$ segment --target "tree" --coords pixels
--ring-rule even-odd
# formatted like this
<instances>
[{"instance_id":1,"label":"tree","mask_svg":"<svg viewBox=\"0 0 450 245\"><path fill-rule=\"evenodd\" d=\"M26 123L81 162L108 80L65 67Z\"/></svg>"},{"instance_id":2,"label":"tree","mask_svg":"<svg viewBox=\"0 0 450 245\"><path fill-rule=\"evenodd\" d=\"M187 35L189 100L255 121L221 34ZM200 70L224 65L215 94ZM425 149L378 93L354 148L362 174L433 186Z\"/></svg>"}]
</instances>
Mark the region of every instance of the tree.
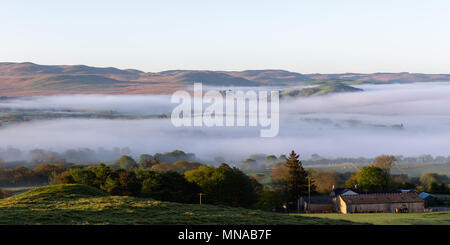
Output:
<instances>
[{"instance_id":1,"label":"tree","mask_svg":"<svg viewBox=\"0 0 450 245\"><path fill-rule=\"evenodd\" d=\"M257 191L259 189L259 183L255 183L253 179L236 168L232 168L223 162L220 167L216 168L212 166L203 165L198 168L185 172L185 177L189 182L196 183L206 195L207 202L213 204L225 204L235 206L251 207L257 200Z\"/></svg>"},{"instance_id":2,"label":"tree","mask_svg":"<svg viewBox=\"0 0 450 245\"><path fill-rule=\"evenodd\" d=\"M272 177L277 184L281 187L283 192L284 192L286 201L296 201L302 196L308 194L308 174L303 167L298 155L293 151L292 151L289 156L285 163L277 164L278 168L274 169L272 173Z\"/></svg>"},{"instance_id":3,"label":"tree","mask_svg":"<svg viewBox=\"0 0 450 245\"><path fill-rule=\"evenodd\" d=\"M97 166L89 169L95 174L95 179L93 183L95 188L101 188L101 186L105 184L108 177L112 175L114 171L112 168L103 163L102 163Z\"/></svg>"},{"instance_id":4,"label":"tree","mask_svg":"<svg viewBox=\"0 0 450 245\"><path fill-rule=\"evenodd\" d=\"M186 179L190 182L195 183L201 188L202 192L207 195L208 203L222 203L223 197L220 192L221 192L221 185L224 181L225 177L222 172L217 171L213 166L202 165L198 168L190 171L187 171L184 175Z\"/></svg>"},{"instance_id":5,"label":"tree","mask_svg":"<svg viewBox=\"0 0 450 245\"><path fill-rule=\"evenodd\" d=\"M122 155L114 164L114 168L115 167L119 169L127 170L127 171L132 169L136 169L137 168L137 164L134 159L126 155Z\"/></svg>"},{"instance_id":6,"label":"tree","mask_svg":"<svg viewBox=\"0 0 450 245\"><path fill-rule=\"evenodd\" d=\"M279 157L277 162L280 163L284 162L288 159L287 158L285 154L281 154Z\"/></svg>"},{"instance_id":7,"label":"tree","mask_svg":"<svg viewBox=\"0 0 450 245\"><path fill-rule=\"evenodd\" d=\"M67 169L66 165L62 164L42 164L38 166L33 170L36 177L43 183L49 181L50 176L53 175L53 178L56 176L52 173L58 174L63 172L67 170Z\"/></svg>"},{"instance_id":8,"label":"tree","mask_svg":"<svg viewBox=\"0 0 450 245\"><path fill-rule=\"evenodd\" d=\"M325 171L319 170L315 170L317 171L311 171L311 177L314 181L315 186L317 191L324 194L329 194L332 190L332 186L337 186L340 181L340 178L338 174L335 170L329 170Z\"/></svg>"},{"instance_id":9,"label":"tree","mask_svg":"<svg viewBox=\"0 0 450 245\"><path fill-rule=\"evenodd\" d=\"M449 177L443 174L442 175L437 173L423 173L420 178L421 185L426 189L428 189L433 182L436 182L436 184L447 183L449 182Z\"/></svg>"},{"instance_id":10,"label":"tree","mask_svg":"<svg viewBox=\"0 0 450 245\"><path fill-rule=\"evenodd\" d=\"M148 154L143 154L139 156L141 157L140 158L139 163L140 167L145 169L150 168L155 164L155 161L153 161L153 156L152 156Z\"/></svg>"},{"instance_id":11,"label":"tree","mask_svg":"<svg viewBox=\"0 0 450 245\"><path fill-rule=\"evenodd\" d=\"M266 168L270 168L274 166L278 159L277 158L275 155L270 155L266 157L263 163L264 167Z\"/></svg>"},{"instance_id":12,"label":"tree","mask_svg":"<svg viewBox=\"0 0 450 245\"><path fill-rule=\"evenodd\" d=\"M384 180L383 189L387 190L390 186L391 179L390 172L391 169L394 164L395 164L396 160L395 156L391 155L381 155L377 157L376 157L372 165L381 169L382 169L384 177Z\"/></svg>"},{"instance_id":13,"label":"tree","mask_svg":"<svg viewBox=\"0 0 450 245\"><path fill-rule=\"evenodd\" d=\"M66 160L60 156L61 155L55 152L47 151L40 149L34 149L29 152L30 163L34 166L36 166L43 163L61 164L65 164Z\"/></svg>"},{"instance_id":14,"label":"tree","mask_svg":"<svg viewBox=\"0 0 450 245\"><path fill-rule=\"evenodd\" d=\"M176 172L183 174L188 171L192 170L201 166L201 164L197 162L193 161L185 161L181 160L174 163L173 166Z\"/></svg>"},{"instance_id":15,"label":"tree","mask_svg":"<svg viewBox=\"0 0 450 245\"><path fill-rule=\"evenodd\" d=\"M357 174L355 173L351 175L350 174L350 178L349 176L348 178L345 182L343 186L345 188L355 188L357 185Z\"/></svg>"},{"instance_id":16,"label":"tree","mask_svg":"<svg viewBox=\"0 0 450 245\"><path fill-rule=\"evenodd\" d=\"M221 169L223 169L227 171L232 171L233 170L229 165L225 163L220 163L222 164L218 167Z\"/></svg>"},{"instance_id":17,"label":"tree","mask_svg":"<svg viewBox=\"0 0 450 245\"><path fill-rule=\"evenodd\" d=\"M417 188L415 184L411 182L407 174L402 174L400 175L392 176L391 188L392 187L396 189L415 189Z\"/></svg>"},{"instance_id":18,"label":"tree","mask_svg":"<svg viewBox=\"0 0 450 245\"><path fill-rule=\"evenodd\" d=\"M276 184L280 184L285 182L287 181L288 171L287 164L286 166L285 162L281 162L275 164L272 170L271 175L272 182Z\"/></svg>"},{"instance_id":19,"label":"tree","mask_svg":"<svg viewBox=\"0 0 450 245\"><path fill-rule=\"evenodd\" d=\"M5 167L5 162L0 156L0 169L1 169Z\"/></svg>"},{"instance_id":20,"label":"tree","mask_svg":"<svg viewBox=\"0 0 450 245\"><path fill-rule=\"evenodd\" d=\"M49 177L50 183L51 185L58 184L71 184L76 183L70 174L70 172L68 171L66 172L64 172L58 175L54 175L57 174L54 172L54 174L52 173L53 174Z\"/></svg>"},{"instance_id":21,"label":"tree","mask_svg":"<svg viewBox=\"0 0 450 245\"><path fill-rule=\"evenodd\" d=\"M91 186L95 186L96 179L96 175L89 169L85 168L73 168L69 170L69 175L70 173L72 180L73 178L74 183L83 184Z\"/></svg>"},{"instance_id":22,"label":"tree","mask_svg":"<svg viewBox=\"0 0 450 245\"><path fill-rule=\"evenodd\" d=\"M175 169L173 165L169 163L165 162L163 162L152 166L151 169L155 171L166 172L171 171L175 171Z\"/></svg>"},{"instance_id":23,"label":"tree","mask_svg":"<svg viewBox=\"0 0 450 245\"><path fill-rule=\"evenodd\" d=\"M194 183L189 182L185 179L183 175L175 172L163 172L148 170L137 170L137 176L142 185L140 193L140 196L145 197L153 198L158 200L179 202L186 203L194 203L198 202L198 194L200 191L200 187Z\"/></svg>"},{"instance_id":24,"label":"tree","mask_svg":"<svg viewBox=\"0 0 450 245\"><path fill-rule=\"evenodd\" d=\"M450 193L450 189L448 185L445 183L437 184L439 183L433 182L432 182L429 187L427 191L427 192L435 194L448 194Z\"/></svg>"},{"instance_id":25,"label":"tree","mask_svg":"<svg viewBox=\"0 0 450 245\"><path fill-rule=\"evenodd\" d=\"M383 186L385 182L385 175L384 171L380 168L373 166L367 166L362 168L359 172L356 177L356 180L358 188L364 191L377 191L383 189Z\"/></svg>"},{"instance_id":26,"label":"tree","mask_svg":"<svg viewBox=\"0 0 450 245\"><path fill-rule=\"evenodd\" d=\"M164 200L177 202L188 203L198 203L198 195L201 191L200 187L196 183L192 183L187 181L182 174L176 172L170 171L162 174L161 182L161 186L163 187L160 191L161 196L160 200Z\"/></svg>"},{"instance_id":27,"label":"tree","mask_svg":"<svg viewBox=\"0 0 450 245\"><path fill-rule=\"evenodd\" d=\"M18 185L28 185L34 182L35 184L35 179L36 179L33 171L25 167L21 166L20 166L13 169L7 169L8 174L10 178L8 178L11 182L7 184Z\"/></svg>"},{"instance_id":28,"label":"tree","mask_svg":"<svg viewBox=\"0 0 450 245\"><path fill-rule=\"evenodd\" d=\"M175 150L171 152L161 153L156 153L154 156L154 158L158 159L160 162L164 162L173 163L180 160L189 161L195 161L196 159L195 155L191 153L186 153L180 150Z\"/></svg>"},{"instance_id":29,"label":"tree","mask_svg":"<svg viewBox=\"0 0 450 245\"><path fill-rule=\"evenodd\" d=\"M140 190L141 187L139 182L138 181L134 172L126 171L119 171L119 176L118 180L119 186L121 190L121 195L130 196L136 196Z\"/></svg>"},{"instance_id":30,"label":"tree","mask_svg":"<svg viewBox=\"0 0 450 245\"><path fill-rule=\"evenodd\" d=\"M102 190L112 195L120 195L121 191L119 182L117 177L113 175L108 177L103 185L101 186L101 190Z\"/></svg>"},{"instance_id":31,"label":"tree","mask_svg":"<svg viewBox=\"0 0 450 245\"><path fill-rule=\"evenodd\" d=\"M258 198L258 202L255 204L255 208L267 211L271 211L274 209L280 209L281 203L283 202L283 198L282 194L278 191L274 190L266 190L262 192L261 192Z\"/></svg>"},{"instance_id":32,"label":"tree","mask_svg":"<svg viewBox=\"0 0 450 245\"><path fill-rule=\"evenodd\" d=\"M248 158L241 164L240 169L247 171L255 170L259 169L259 165L257 161L256 160L251 158Z\"/></svg>"},{"instance_id":33,"label":"tree","mask_svg":"<svg viewBox=\"0 0 450 245\"><path fill-rule=\"evenodd\" d=\"M162 177L163 173L158 171L141 170L137 172L137 176L138 178L142 183L140 195L144 197L149 197L153 198L158 199L161 197L162 183Z\"/></svg>"}]
</instances>

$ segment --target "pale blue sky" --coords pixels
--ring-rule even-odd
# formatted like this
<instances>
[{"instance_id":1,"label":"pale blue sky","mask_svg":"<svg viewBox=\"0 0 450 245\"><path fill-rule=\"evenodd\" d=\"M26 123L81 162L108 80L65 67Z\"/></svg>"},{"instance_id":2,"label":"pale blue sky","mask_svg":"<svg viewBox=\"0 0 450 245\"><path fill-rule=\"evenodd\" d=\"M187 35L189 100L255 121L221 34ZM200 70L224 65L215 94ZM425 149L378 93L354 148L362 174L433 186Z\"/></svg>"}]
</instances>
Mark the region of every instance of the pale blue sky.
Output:
<instances>
[{"instance_id":1,"label":"pale blue sky","mask_svg":"<svg viewBox=\"0 0 450 245\"><path fill-rule=\"evenodd\" d=\"M95 66L113 66L121 68L133 68L149 71L176 69L242 70L249 69L283 69L304 73L381 72L398 72L402 71L432 73L450 73L450 1L298 1L211 1L170 1L140 1L136 0L120 1L53 1L49 0L33 1L16 0L12 1L0 0L0 61L21 62L28 61L43 64L83 64Z\"/></svg>"}]
</instances>

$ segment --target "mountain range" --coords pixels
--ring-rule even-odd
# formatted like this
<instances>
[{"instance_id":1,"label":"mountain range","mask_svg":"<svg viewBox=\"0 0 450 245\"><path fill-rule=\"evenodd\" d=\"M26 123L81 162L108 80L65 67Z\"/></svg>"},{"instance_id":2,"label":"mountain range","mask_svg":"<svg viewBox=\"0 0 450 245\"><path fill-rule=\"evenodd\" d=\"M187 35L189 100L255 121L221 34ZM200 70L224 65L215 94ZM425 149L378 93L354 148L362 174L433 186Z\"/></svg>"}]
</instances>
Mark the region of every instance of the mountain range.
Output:
<instances>
[{"instance_id":1,"label":"mountain range","mask_svg":"<svg viewBox=\"0 0 450 245\"><path fill-rule=\"evenodd\" d=\"M133 69L119 69L111 67L105 68L93 67L82 65L40 65L28 62L22 63L0 62L0 96L20 96L66 94L84 93L89 94L167 94L179 89L183 89L194 82L201 82L205 85L216 86L288 86L293 85L331 83L337 82L350 84L371 83L406 83L417 82L450 81L450 74L428 74L403 72L399 73L374 73L370 74L354 73L330 74L304 74L282 70L256 70L234 71L186 70L171 70L159 72L145 72Z\"/></svg>"}]
</instances>

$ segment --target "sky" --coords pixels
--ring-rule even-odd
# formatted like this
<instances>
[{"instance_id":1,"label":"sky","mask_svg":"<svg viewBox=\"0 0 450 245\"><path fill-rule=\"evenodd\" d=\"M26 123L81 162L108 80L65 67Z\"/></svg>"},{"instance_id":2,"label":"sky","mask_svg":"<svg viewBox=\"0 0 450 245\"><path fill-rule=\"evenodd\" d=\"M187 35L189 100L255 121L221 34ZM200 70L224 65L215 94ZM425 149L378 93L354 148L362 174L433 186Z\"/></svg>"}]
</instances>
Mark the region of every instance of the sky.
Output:
<instances>
[{"instance_id":1,"label":"sky","mask_svg":"<svg viewBox=\"0 0 450 245\"><path fill-rule=\"evenodd\" d=\"M418 1L414 0L404 1L324 1L273 1L257 0L198 1L166 0L162 1L72 0L62 1L50 0L32 1L18 0L12 1L0 0L0 62L31 62L50 65L70 65L81 64L103 67L133 68L148 72L176 69L219 70L280 69L303 73L395 72L450 73L450 1Z\"/></svg>"}]
</instances>

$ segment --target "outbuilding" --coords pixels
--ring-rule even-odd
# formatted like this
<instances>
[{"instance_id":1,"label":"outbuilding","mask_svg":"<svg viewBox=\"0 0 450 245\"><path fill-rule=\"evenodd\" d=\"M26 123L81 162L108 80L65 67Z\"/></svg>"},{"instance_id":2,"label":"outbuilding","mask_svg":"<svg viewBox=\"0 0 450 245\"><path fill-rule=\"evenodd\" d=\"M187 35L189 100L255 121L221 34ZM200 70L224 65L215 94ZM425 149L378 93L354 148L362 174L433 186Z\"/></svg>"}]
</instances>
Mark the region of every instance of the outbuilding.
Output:
<instances>
[{"instance_id":1,"label":"outbuilding","mask_svg":"<svg viewBox=\"0 0 450 245\"><path fill-rule=\"evenodd\" d=\"M333 206L334 208L332 197L328 195L320 195L322 196L301 197L300 200L299 205L300 203L300 209L306 212L317 213L326 213L333 212Z\"/></svg>"},{"instance_id":2,"label":"outbuilding","mask_svg":"<svg viewBox=\"0 0 450 245\"><path fill-rule=\"evenodd\" d=\"M339 195L336 199L336 207L338 212L346 214L347 213L382 213L405 212L424 212L424 200L416 193L411 192L409 193L382 193L368 194L346 195Z\"/></svg>"}]
</instances>

